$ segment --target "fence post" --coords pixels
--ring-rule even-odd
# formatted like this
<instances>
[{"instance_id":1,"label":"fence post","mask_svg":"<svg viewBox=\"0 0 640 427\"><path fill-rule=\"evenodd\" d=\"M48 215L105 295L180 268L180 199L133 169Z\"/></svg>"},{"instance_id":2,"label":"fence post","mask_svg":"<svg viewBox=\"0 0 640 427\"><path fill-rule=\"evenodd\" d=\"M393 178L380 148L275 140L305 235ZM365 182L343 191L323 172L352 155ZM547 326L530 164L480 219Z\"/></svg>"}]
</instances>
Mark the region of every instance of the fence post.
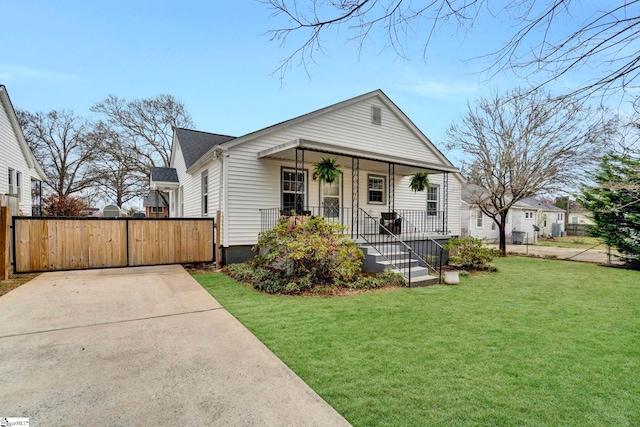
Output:
<instances>
[{"instance_id":1,"label":"fence post","mask_svg":"<svg viewBox=\"0 0 640 427\"><path fill-rule=\"evenodd\" d=\"M221 259L222 253L221 249L222 247L220 239L221 237L221 211L217 209L216 213L215 228L215 248L216 252L215 257L216 265L216 269L221 269Z\"/></svg>"},{"instance_id":2,"label":"fence post","mask_svg":"<svg viewBox=\"0 0 640 427\"><path fill-rule=\"evenodd\" d=\"M10 214L10 209L7 205L0 207L0 280L8 280L9 272L8 262L9 254L9 246L10 230L9 226Z\"/></svg>"}]
</instances>

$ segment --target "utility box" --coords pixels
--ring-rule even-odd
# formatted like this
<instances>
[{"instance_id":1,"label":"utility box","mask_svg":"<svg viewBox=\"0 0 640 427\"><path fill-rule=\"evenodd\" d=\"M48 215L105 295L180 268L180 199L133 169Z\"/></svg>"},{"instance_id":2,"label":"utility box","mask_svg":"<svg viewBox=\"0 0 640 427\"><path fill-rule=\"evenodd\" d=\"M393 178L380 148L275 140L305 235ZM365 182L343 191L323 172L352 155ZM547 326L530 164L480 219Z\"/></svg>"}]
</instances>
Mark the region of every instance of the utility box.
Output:
<instances>
[{"instance_id":1,"label":"utility box","mask_svg":"<svg viewBox=\"0 0 640 427\"><path fill-rule=\"evenodd\" d=\"M512 244L517 244L521 245L522 244L524 239L525 233L524 231L512 231Z\"/></svg>"}]
</instances>

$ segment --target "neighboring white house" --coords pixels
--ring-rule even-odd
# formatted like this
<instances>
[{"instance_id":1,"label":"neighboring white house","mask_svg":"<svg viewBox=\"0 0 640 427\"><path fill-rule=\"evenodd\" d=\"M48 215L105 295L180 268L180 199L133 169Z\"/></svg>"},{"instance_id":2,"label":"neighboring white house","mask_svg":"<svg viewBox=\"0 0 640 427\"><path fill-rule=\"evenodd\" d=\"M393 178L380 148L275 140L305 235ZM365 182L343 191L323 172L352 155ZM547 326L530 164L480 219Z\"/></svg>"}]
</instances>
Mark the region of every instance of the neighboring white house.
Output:
<instances>
[{"instance_id":1,"label":"neighboring white house","mask_svg":"<svg viewBox=\"0 0 640 427\"><path fill-rule=\"evenodd\" d=\"M548 236L561 237L564 233L565 211L552 205L547 204L535 198L526 198L515 203L509 211L506 221L506 237L509 244L514 238L513 231L524 233L516 236L515 240L525 243L535 243L538 237ZM473 202L473 198L470 192L466 191L467 186L462 190L461 207L461 233L463 237L470 236L477 237L489 242L499 242L499 230L493 219L482 213L478 207Z\"/></svg>"},{"instance_id":2,"label":"neighboring white house","mask_svg":"<svg viewBox=\"0 0 640 427\"><path fill-rule=\"evenodd\" d=\"M46 180L46 176L42 168L36 160L27 144L17 119L15 111L4 85L0 85L0 194L13 195L17 196L19 205L19 212L11 212L12 215L32 215L32 206L35 212L39 213L41 198L41 183Z\"/></svg>"},{"instance_id":3,"label":"neighboring white house","mask_svg":"<svg viewBox=\"0 0 640 427\"><path fill-rule=\"evenodd\" d=\"M322 216L342 224L352 233L378 233L378 220L383 212L396 212L403 217L403 230L419 230L443 240L460 234L460 191L462 180L458 170L382 91L376 90L240 137L235 137L179 128L174 129L170 169L154 173L162 182L155 183L151 177L151 186L169 192L171 217L188 217L213 216L220 210L222 218L222 243L227 263L247 258L261 231L272 227L280 216L293 210ZM313 165L322 158L335 158L342 167L341 179L330 185L322 182L313 174ZM408 187L411 176L419 172L428 172L431 188L414 194Z\"/></svg>"}]
</instances>

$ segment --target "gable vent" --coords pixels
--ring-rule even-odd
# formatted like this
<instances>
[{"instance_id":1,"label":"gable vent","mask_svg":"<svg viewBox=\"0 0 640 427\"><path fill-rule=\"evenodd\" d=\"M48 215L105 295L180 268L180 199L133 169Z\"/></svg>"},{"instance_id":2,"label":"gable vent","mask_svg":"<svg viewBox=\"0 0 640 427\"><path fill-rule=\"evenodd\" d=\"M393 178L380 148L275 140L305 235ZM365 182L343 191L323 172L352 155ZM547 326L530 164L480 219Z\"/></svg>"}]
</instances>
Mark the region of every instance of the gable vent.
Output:
<instances>
[{"instance_id":1,"label":"gable vent","mask_svg":"<svg viewBox=\"0 0 640 427\"><path fill-rule=\"evenodd\" d=\"M372 106L372 113L371 117L372 123L377 125L381 125L381 118L382 120L381 113L381 109L380 107Z\"/></svg>"}]
</instances>

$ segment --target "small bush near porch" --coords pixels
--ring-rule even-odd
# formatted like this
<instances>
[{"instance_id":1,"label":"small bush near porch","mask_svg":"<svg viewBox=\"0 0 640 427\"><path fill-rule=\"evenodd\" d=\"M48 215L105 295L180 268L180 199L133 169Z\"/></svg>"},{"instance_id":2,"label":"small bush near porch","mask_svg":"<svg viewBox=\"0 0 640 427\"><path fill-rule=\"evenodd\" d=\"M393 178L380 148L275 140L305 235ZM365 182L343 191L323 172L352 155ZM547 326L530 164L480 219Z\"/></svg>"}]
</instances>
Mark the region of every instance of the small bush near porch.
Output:
<instances>
[{"instance_id":1,"label":"small bush near porch","mask_svg":"<svg viewBox=\"0 0 640 427\"><path fill-rule=\"evenodd\" d=\"M252 284L255 289L269 293L296 294L305 292L332 293L332 288L367 289L392 285L401 286L406 284L404 277L392 272L385 272L379 277L375 278L362 275L361 266L363 254L356 244L345 236L340 225L325 221L322 217L301 216L281 217L274 229L261 233L255 248L259 253L252 262L244 264L232 264L224 270L236 280Z\"/></svg>"},{"instance_id":2,"label":"small bush near porch","mask_svg":"<svg viewBox=\"0 0 640 427\"><path fill-rule=\"evenodd\" d=\"M267 296L220 274L198 274L194 277L224 306L354 426L551 426L640 425L640 276L638 272L570 262L524 258L496 258L497 272L490 275L463 277L459 286L437 286L361 294L338 298Z\"/></svg>"}]
</instances>

